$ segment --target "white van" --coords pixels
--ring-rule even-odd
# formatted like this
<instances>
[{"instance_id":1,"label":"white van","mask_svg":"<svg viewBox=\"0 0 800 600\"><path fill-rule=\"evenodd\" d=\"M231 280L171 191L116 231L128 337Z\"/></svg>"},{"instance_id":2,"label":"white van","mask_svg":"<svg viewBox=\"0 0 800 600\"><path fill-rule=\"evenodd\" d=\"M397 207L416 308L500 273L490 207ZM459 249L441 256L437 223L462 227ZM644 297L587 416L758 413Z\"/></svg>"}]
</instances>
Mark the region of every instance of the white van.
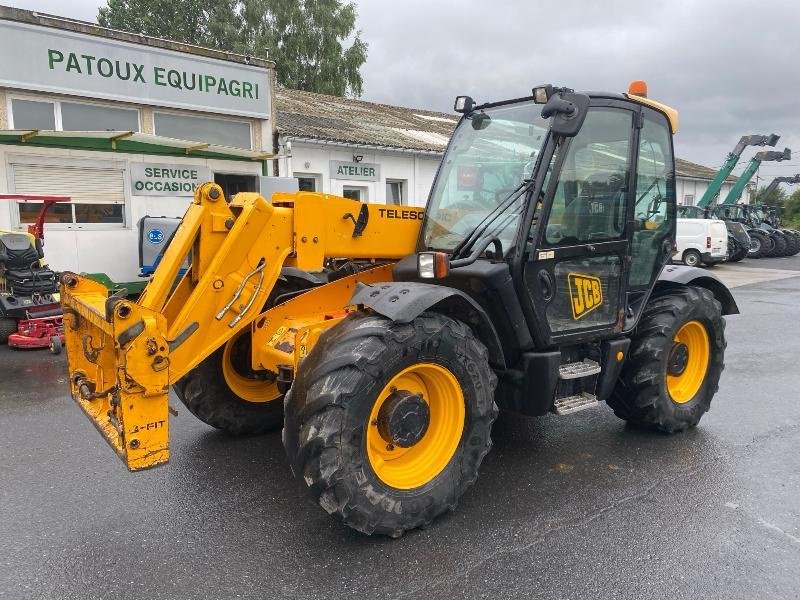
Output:
<instances>
[{"instance_id":1,"label":"white van","mask_svg":"<svg viewBox=\"0 0 800 600\"><path fill-rule=\"evenodd\" d=\"M717 219L704 219L678 218L676 236L677 250L673 257L673 261L681 261L688 266L712 265L727 260L727 245L728 233L724 221Z\"/></svg>"}]
</instances>

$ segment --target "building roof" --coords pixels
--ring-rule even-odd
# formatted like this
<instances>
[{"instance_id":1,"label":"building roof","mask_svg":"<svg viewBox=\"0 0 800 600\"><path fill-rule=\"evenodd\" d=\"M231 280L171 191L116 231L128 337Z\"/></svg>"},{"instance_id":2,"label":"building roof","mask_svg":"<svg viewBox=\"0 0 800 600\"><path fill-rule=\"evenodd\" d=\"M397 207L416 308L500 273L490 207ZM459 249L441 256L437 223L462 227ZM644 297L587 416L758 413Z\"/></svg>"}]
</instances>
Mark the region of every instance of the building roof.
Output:
<instances>
[{"instance_id":1,"label":"building roof","mask_svg":"<svg viewBox=\"0 0 800 600\"><path fill-rule=\"evenodd\" d=\"M459 117L455 115L427 110L394 106L279 87L275 90L276 126L280 135L290 138L438 153L443 153ZM708 180L713 180L717 170L676 157L676 176L681 177ZM737 176L728 176L727 182L736 182Z\"/></svg>"},{"instance_id":2,"label":"building roof","mask_svg":"<svg viewBox=\"0 0 800 600\"><path fill-rule=\"evenodd\" d=\"M242 55L226 51L207 48L195 45L134 33L102 27L96 24L69 18L0 5L0 19L15 21L126 42L170 50L215 59L266 68L274 68L275 63L267 59Z\"/></svg>"},{"instance_id":3,"label":"building roof","mask_svg":"<svg viewBox=\"0 0 800 600\"><path fill-rule=\"evenodd\" d=\"M717 173L716 169L711 168L676 157L676 176L681 177L708 180L712 180ZM738 180L738 176L730 175L726 178L726 182L734 183Z\"/></svg>"},{"instance_id":4,"label":"building roof","mask_svg":"<svg viewBox=\"0 0 800 600\"><path fill-rule=\"evenodd\" d=\"M289 138L315 140L425 152L443 153L458 120L457 116L428 110L407 108L283 88L275 89L276 125L281 136Z\"/></svg>"}]
</instances>

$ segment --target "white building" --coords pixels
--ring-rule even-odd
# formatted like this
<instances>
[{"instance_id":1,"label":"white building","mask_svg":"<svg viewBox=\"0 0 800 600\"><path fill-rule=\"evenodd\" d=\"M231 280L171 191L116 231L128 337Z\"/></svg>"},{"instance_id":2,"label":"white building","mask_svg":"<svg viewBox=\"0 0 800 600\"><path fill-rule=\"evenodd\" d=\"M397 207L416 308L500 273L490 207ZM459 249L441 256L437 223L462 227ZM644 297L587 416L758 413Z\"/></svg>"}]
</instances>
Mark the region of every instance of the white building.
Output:
<instances>
[{"instance_id":1,"label":"white building","mask_svg":"<svg viewBox=\"0 0 800 600\"><path fill-rule=\"evenodd\" d=\"M713 169L681 159L676 159L676 197L679 205L694 206L703 196L717 172ZM737 180L737 176L732 175L727 177L721 188L718 201L723 201ZM741 201L748 203L756 185L750 181L743 191Z\"/></svg>"},{"instance_id":2,"label":"white building","mask_svg":"<svg viewBox=\"0 0 800 600\"><path fill-rule=\"evenodd\" d=\"M456 115L392 106L306 92L278 88L275 92L276 117L279 157L277 170L279 175L298 177L301 188L354 198L367 202L424 206L444 150L458 119Z\"/></svg>"},{"instance_id":3,"label":"white building","mask_svg":"<svg viewBox=\"0 0 800 600\"><path fill-rule=\"evenodd\" d=\"M0 6L0 188L0 193L71 196L72 202L52 208L46 224L46 256L53 269L104 272L117 281L136 281L138 272L138 221L143 215L182 216L198 184L213 179L228 193L259 189L259 176L266 175L273 146L272 87L274 65L270 62L101 28L95 25ZM36 217L38 202L0 202L0 229L22 229Z\"/></svg>"}]
</instances>

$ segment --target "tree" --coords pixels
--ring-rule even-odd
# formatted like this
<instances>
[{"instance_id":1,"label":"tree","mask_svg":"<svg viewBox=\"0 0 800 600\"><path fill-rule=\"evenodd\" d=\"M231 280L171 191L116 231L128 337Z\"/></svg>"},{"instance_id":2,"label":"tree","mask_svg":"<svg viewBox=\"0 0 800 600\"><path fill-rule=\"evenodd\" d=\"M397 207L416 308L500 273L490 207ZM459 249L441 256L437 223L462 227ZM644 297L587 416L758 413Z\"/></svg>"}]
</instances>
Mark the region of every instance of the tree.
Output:
<instances>
[{"instance_id":1,"label":"tree","mask_svg":"<svg viewBox=\"0 0 800 600\"><path fill-rule=\"evenodd\" d=\"M783 217L784 224L782 225L796 228L800 227L800 190L797 190L789 196L784 205Z\"/></svg>"},{"instance_id":2,"label":"tree","mask_svg":"<svg viewBox=\"0 0 800 600\"><path fill-rule=\"evenodd\" d=\"M107 0L107 5L99 9L97 21L102 26L222 50L232 50L238 41L241 29L241 18L237 11L238 0Z\"/></svg>"},{"instance_id":3,"label":"tree","mask_svg":"<svg viewBox=\"0 0 800 600\"><path fill-rule=\"evenodd\" d=\"M766 194L767 186L759 187L754 196L754 202L758 204L765 204L769 206L783 207L788 197L787 192L778 185L768 194Z\"/></svg>"},{"instance_id":4,"label":"tree","mask_svg":"<svg viewBox=\"0 0 800 600\"><path fill-rule=\"evenodd\" d=\"M107 5L99 9L98 23L103 26L224 50L269 58L275 61L278 84L291 88L341 96L348 95L359 97L364 89L360 69L366 60L368 46L356 29L357 10L354 3L340 0L107 0Z\"/></svg>"}]
</instances>

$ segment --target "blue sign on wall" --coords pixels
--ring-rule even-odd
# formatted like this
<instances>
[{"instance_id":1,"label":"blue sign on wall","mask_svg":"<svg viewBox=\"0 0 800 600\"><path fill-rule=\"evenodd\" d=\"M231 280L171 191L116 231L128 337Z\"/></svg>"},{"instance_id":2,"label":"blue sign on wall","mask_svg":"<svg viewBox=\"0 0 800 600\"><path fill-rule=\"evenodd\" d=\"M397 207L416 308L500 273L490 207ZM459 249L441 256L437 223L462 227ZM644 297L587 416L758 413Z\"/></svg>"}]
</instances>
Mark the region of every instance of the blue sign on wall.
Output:
<instances>
[{"instance_id":1,"label":"blue sign on wall","mask_svg":"<svg viewBox=\"0 0 800 600\"><path fill-rule=\"evenodd\" d=\"M158 229L151 229L147 234L148 239L150 243L154 244L158 244L162 243L164 239L164 235L162 231Z\"/></svg>"}]
</instances>

